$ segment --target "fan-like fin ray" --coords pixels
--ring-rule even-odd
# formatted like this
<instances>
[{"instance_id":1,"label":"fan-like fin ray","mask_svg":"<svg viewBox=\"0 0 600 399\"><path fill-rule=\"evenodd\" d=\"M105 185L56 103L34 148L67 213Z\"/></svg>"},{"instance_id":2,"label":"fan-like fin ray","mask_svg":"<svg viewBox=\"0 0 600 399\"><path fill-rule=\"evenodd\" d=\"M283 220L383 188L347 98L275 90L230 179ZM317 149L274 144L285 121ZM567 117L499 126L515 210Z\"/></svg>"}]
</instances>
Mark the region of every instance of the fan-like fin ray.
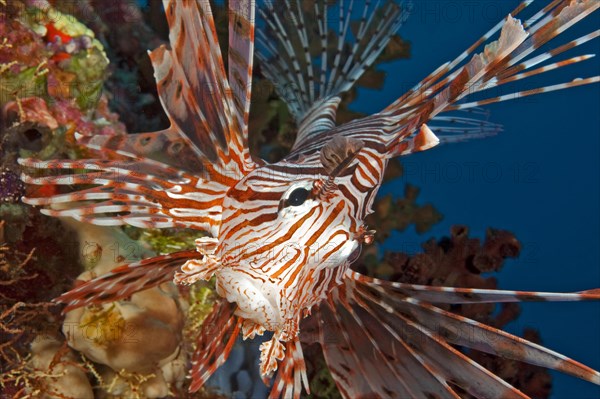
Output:
<instances>
[{"instance_id":1,"label":"fan-like fin ray","mask_svg":"<svg viewBox=\"0 0 600 399\"><path fill-rule=\"evenodd\" d=\"M600 289L595 289L574 293L559 293L524 291L446 287L418 285L394 282L368 277L356 272L349 270L347 273L350 278L378 289L382 289L401 294L418 300L436 304L437 303L457 304L470 303L491 303L559 301L563 302L589 300L600 300Z\"/></svg>"},{"instance_id":2,"label":"fan-like fin ray","mask_svg":"<svg viewBox=\"0 0 600 399\"><path fill-rule=\"evenodd\" d=\"M415 286L372 279L350 271L346 275L352 282L354 296L350 297L360 304L377 303L389 313L398 314L434 334L451 343L563 372L596 384L600 384L600 373L563 355L539 345L476 321L443 310L420 299L418 293L398 288L398 284L418 289L425 286ZM542 298L561 301L578 300L600 300L600 292L593 290L577 294L527 293L520 292L520 296L513 292L511 300L509 292L492 290L475 290L480 292L473 297L458 297L449 295L443 303L500 302L538 299ZM456 294L467 293L469 289L457 289L445 287L425 287L426 292L451 293ZM482 299L476 296L490 294L489 298Z\"/></svg>"},{"instance_id":3,"label":"fan-like fin ray","mask_svg":"<svg viewBox=\"0 0 600 399\"><path fill-rule=\"evenodd\" d=\"M341 93L349 90L383 50L408 14L394 1L379 2L367 1L359 4L363 7L361 19L354 35L350 32L354 0L339 2L339 22L335 31L330 31L327 15L330 4L325 1L315 1L313 10L301 3L285 0L280 2L267 1L267 8L259 10L266 22L266 29L257 31L257 35L260 46L257 55L261 61L261 66L265 75L273 82L278 93L286 102L299 125L299 130L294 147L300 146L314 134L328 130L335 126L335 119ZM320 43L320 49L311 47L313 43Z\"/></svg>"},{"instance_id":4,"label":"fan-like fin ray","mask_svg":"<svg viewBox=\"0 0 600 399\"><path fill-rule=\"evenodd\" d=\"M228 61L228 75L233 95L233 101L235 106L238 123L242 130L242 144L244 148L248 148L248 124L250 105L254 49L255 9L254 0L232 0L228 2L229 18L229 38Z\"/></svg>"},{"instance_id":5,"label":"fan-like fin ray","mask_svg":"<svg viewBox=\"0 0 600 399\"><path fill-rule=\"evenodd\" d=\"M235 343L241 329L242 319L238 318L234 313L236 306L220 298L214 306L212 311L203 323L201 332L198 338L196 349L194 353L192 363L190 392L196 392L203 386L210 377L227 359Z\"/></svg>"},{"instance_id":6,"label":"fan-like fin ray","mask_svg":"<svg viewBox=\"0 0 600 399\"><path fill-rule=\"evenodd\" d=\"M279 363L277 375L268 398L275 399L281 397L288 399L300 399L302 391L302 387L304 387L308 395L310 392L306 372L306 367L300 341L296 338L285 343L285 358Z\"/></svg>"},{"instance_id":7,"label":"fan-like fin ray","mask_svg":"<svg viewBox=\"0 0 600 399\"><path fill-rule=\"evenodd\" d=\"M103 275L91 280L79 284L71 290L54 299L54 302L66 305L63 312L89 305L116 301L130 296L137 292L148 289L172 280L177 269L189 259L198 259L203 256L195 251L181 251L167 255L159 256L120 266Z\"/></svg>"},{"instance_id":8,"label":"fan-like fin ray","mask_svg":"<svg viewBox=\"0 0 600 399\"><path fill-rule=\"evenodd\" d=\"M403 332L403 337L409 345L425 358L432 368L444 376L446 381L459 386L474 396L481 398L527 398L527 396L462 353L448 344L443 337L428 329L419 322L399 312L385 300L368 294L361 291L360 294L369 310L377 315L395 330Z\"/></svg>"},{"instance_id":9,"label":"fan-like fin ray","mask_svg":"<svg viewBox=\"0 0 600 399\"><path fill-rule=\"evenodd\" d=\"M348 398L375 393L379 397L395 397L400 394L406 397L425 398L433 397L458 398L451 385L459 386L476 397L527 398L524 394L449 345L454 344L560 371L600 385L600 374L588 367L539 345L470 319L445 311L417 298L422 286L415 286L368 278L352 271L347 271L343 285L335 288L328 295L328 299L315 308L310 317L318 319L318 338L333 376L343 396ZM450 302L458 297L458 303L479 302L481 298L461 297L468 290L440 287L425 287L424 292L452 293L441 302ZM600 299L598 289L578 294L541 294L544 298L557 300ZM483 301L519 300L517 296L501 290L493 297L495 290L479 290L481 295L491 295ZM533 293L520 293L523 300L534 299Z\"/></svg>"},{"instance_id":10,"label":"fan-like fin ray","mask_svg":"<svg viewBox=\"0 0 600 399\"><path fill-rule=\"evenodd\" d=\"M442 399L459 399L458 395L448 384L440 374L429 365L427 361L406 343L400 336L401 332L395 331L381 319L369 312L367 305L363 304L359 307L357 304L352 306L356 318L361 320L372 341L376 344L387 359L389 366L395 369L400 378L399 382L409 389L411 398L429 398L434 397ZM355 298L357 303L362 303Z\"/></svg>"},{"instance_id":11,"label":"fan-like fin ray","mask_svg":"<svg viewBox=\"0 0 600 399\"><path fill-rule=\"evenodd\" d=\"M78 220L100 225L117 226L127 224L139 227L182 227L203 230L216 235L220 224L222 199L228 187L216 181L206 181L199 177L187 174L156 161L138 158L119 160L86 160L80 161L64 160L41 161L33 159L20 159L19 163L23 166L43 170L57 171L62 174L38 177L22 174L22 180L29 184L42 185L97 185L98 187L85 189L68 194L58 194L35 198L23 198L24 202L33 205L44 205L43 213L53 216L70 216ZM102 202L86 202L89 200L98 200Z\"/></svg>"},{"instance_id":12,"label":"fan-like fin ray","mask_svg":"<svg viewBox=\"0 0 600 399\"><path fill-rule=\"evenodd\" d=\"M596 384L600 385L600 373L565 356L532 342L478 322L443 310L429 304L410 298L398 299L395 303L400 308L409 313L431 331L438 331L448 342L465 347L475 349L500 356L504 358L509 358L543 367L560 371Z\"/></svg>"},{"instance_id":13,"label":"fan-like fin ray","mask_svg":"<svg viewBox=\"0 0 600 399\"><path fill-rule=\"evenodd\" d=\"M562 60L556 58L561 54L596 38L600 35L596 30L564 44L557 43L551 49L540 54L536 51L600 8L600 2L589 0L576 1L558 0L539 11L524 24L514 18L533 2L524 0L505 20L495 26L455 59L442 65L380 113L350 122L327 131L314 132L309 140L296 143L290 158L312 155L334 136L358 137L368 145L377 149L383 158L387 158L411 153L415 137L426 123L443 143L496 134L501 128L488 122L483 122L479 128L475 128L477 122L460 119L462 123L456 124L457 119L445 113L452 111L477 109L483 105L599 82L600 77L596 76L530 89L495 97L485 97L489 89L517 81L527 82L528 78L591 59L592 54L578 55ZM467 100L477 93L481 93L482 99ZM499 37L495 40L491 39L499 32ZM485 44L484 50L476 53Z\"/></svg>"},{"instance_id":14,"label":"fan-like fin ray","mask_svg":"<svg viewBox=\"0 0 600 399\"><path fill-rule=\"evenodd\" d=\"M160 99L173 125L185 138L191 142L199 155L212 163L216 163L228 173L245 173L253 167L247 148L247 138L244 133L246 126L239 122L245 120L243 115L239 115L224 67L211 9L208 1L176 0L163 0L170 31L169 38L171 49L162 46L151 52L150 56L155 70L155 74ZM248 2L245 12L240 10L235 19L238 23L246 12L253 12L253 2ZM251 47L244 56L251 56Z\"/></svg>"},{"instance_id":15,"label":"fan-like fin ray","mask_svg":"<svg viewBox=\"0 0 600 399\"><path fill-rule=\"evenodd\" d=\"M386 341L377 341L368 326L358 314L357 309L342 300L342 306L336 307L336 313L340 315L340 323L349 331L350 341L353 345L353 350L357 352L359 358L364 365L366 370L374 376L373 383L377 390L373 392L380 397L395 397L400 398L409 397L414 398L425 397L411 381L411 376L404 368L402 363L397 362L394 345L390 345L392 352L382 350L381 345L386 345Z\"/></svg>"},{"instance_id":16,"label":"fan-like fin ray","mask_svg":"<svg viewBox=\"0 0 600 399\"><path fill-rule=\"evenodd\" d=\"M334 290L327 301L323 301L312 313L308 320L317 324L317 334L328 366L340 391L345 398L368 397L377 393L378 397L396 397L458 399L459 397L440 375L427 364L423 357L419 355L398 336L402 331L397 331L385 324L372 313L361 308L354 300L346 301L342 294L347 289L343 286Z\"/></svg>"},{"instance_id":17,"label":"fan-like fin ray","mask_svg":"<svg viewBox=\"0 0 600 399\"><path fill-rule=\"evenodd\" d=\"M345 283L330 292L328 301L322 302L311 317L319 317L319 339L328 365L343 396L349 398L371 395L384 398L403 397L425 398L436 397L457 399L458 395L448 383L457 385L478 397L492 397L525 398L526 396L446 343L444 338L413 317L406 311L402 312L397 303L376 291L370 292L366 286L362 287L358 283L346 277Z\"/></svg>"},{"instance_id":18,"label":"fan-like fin ray","mask_svg":"<svg viewBox=\"0 0 600 399\"><path fill-rule=\"evenodd\" d=\"M453 113L447 113L434 117L428 125L431 130L439 139L441 144L456 143L462 142L474 139L478 139L495 136L504 130L501 125L489 121L489 113L480 108L470 108Z\"/></svg>"},{"instance_id":19,"label":"fan-like fin ray","mask_svg":"<svg viewBox=\"0 0 600 399\"><path fill-rule=\"evenodd\" d=\"M327 365L340 391L345 398L352 398L362 395L366 395L377 390L369 372L364 366L363 360L359 358L350 341L348 329L341 323L336 306L327 304L324 300L319 306L318 313L314 313L313 317L318 317L318 321L321 326L319 339Z\"/></svg>"}]
</instances>

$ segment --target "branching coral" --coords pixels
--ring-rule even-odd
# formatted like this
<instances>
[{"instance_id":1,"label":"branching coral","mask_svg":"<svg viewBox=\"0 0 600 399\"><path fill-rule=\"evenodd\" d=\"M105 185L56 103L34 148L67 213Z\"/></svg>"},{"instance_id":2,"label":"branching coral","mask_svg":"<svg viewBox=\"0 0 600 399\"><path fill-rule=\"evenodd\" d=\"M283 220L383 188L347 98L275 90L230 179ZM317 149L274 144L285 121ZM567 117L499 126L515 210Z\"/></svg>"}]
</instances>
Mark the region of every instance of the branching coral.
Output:
<instances>
[{"instance_id":1,"label":"branching coral","mask_svg":"<svg viewBox=\"0 0 600 399\"><path fill-rule=\"evenodd\" d=\"M65 344L54 338L42 335L35 338L31 345L31 355L22 360L11 369L2 374L0 381L5 393L11 394L13 398L45 398L78 399L93 398L92 388L86 375L87 370L78 362L74 354Z\"/></svg>"},{"instance_id":2,"label":"branching coral","mask_svg":"<svg viewBox=\"0 0 600 399\"><path fill-rule=\"evenodd\" d=\"M37 358L32 346L32 355L28 355L30 343L37 337L39 345L41 337L47 334L52 335L56 333L56 314L53 310L54 305L33 295L27 295L28 291L24 287L35 285L40 282L40 275L34 269L37 258L33 249L24 254L5 244L1 244L0 249L0 357L0 385L14 397L37 397L44 393L49 397L70 397L66 392L73 392L63 389L71 383L64 384L71 376L65 379L67 373L76 371L62 365L61 355L55 359L56 350L51 356L47 350ZM4 241L4 221L0 221L0 242ZM81 397L81 391L76 391L72 397Z\"/></svg>"}]
</instances>

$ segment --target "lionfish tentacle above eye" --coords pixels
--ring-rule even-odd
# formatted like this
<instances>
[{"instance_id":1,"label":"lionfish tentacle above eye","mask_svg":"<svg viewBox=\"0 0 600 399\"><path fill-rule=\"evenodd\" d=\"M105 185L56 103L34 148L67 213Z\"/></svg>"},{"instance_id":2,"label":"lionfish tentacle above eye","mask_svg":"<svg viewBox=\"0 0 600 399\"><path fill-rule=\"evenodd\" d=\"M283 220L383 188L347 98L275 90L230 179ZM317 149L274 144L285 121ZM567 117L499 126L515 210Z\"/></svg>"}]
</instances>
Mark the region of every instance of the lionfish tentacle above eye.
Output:
<instances>
[{"instance_id":1,"label":"lionfish tentacle above eye","mask_svg":"<svg viewBox=\"0 0 600 399\"><path fill-rule=\"evenodd\" d=\"M267 1L264 9L259 10L266 23L266 28L257 31L257 35L260 46L257 54L266 77L273 82L278 93L287 103L299 126L294 149L313 134L333 128L341 93L348 91L383 50L408 15L397 3L390 1L384 5L368 0L363 4L361 17L357 30L352 34L351 23L354 1L339 3L339 21L335 35L331 35L328 15L330 4L323 1L308 3L285 0L275 2ZM319 43L321 48L313 48L312 43ZM307 18L304 14L310 14L313 18Z\"/></svg>"},{"instance_id":2,"label":"lionfish tentacle above eye","mask_svg":"<svg viewBox=\"0 0 600 399\"><path fill-rule=\"evenodd\" d=\"M600 385L600 374L586 366L541 346L470 319L449 312L416 298L413 292L439 293L438 299L432 302L455 303L466 303L466 289L402 285L404 288L411 287L410 296L399 290L398 284L370 278L348 270L343 284L329 293L328 300L321 303L311 316L322 320L318 327L319 340L327 363L344 398L378 393L382 397L426 397L459 398L455 385L477 397L507 397L522 398L526 396L449 345L454 344L560 371ZM528 293L501 291L495 295L493 290L477 290L483 296L490 294L489 302L529 300L535 296L549 300L571 300L600 299L599 293L579 294Z\"/></svg>"},{"instance_id":3,"label":"lionfish tentacle above eye","mask_svg":"<svg viewBox=\"0 0 600 399\"><path fill-rule=\"evenodd\" d=\"M364 145L360 140L338 136L331 140L320 152L320 159L327 175L331 177L335 177L347 167L348 167L351 161L355 159L357 154Z\"/></svg>"}]
</instances>

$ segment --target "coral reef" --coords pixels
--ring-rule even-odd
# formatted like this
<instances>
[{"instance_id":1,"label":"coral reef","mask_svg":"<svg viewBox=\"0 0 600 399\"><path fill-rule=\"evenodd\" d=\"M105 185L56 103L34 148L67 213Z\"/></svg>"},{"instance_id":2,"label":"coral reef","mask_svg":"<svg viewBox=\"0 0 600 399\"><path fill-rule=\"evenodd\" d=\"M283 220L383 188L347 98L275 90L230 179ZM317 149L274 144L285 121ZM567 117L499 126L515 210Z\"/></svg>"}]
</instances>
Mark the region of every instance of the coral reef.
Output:
<instances>
[{"instance_id":1,"label":"coral reef","mask_svg":"<svg viewBox=\"0 0 600 399\"><path fill-rule=\"evenodd\" d=\"M0 36L5 38L0 50L2 82L0 89L0 103L4 106L3 113L11 129L19 131L35 128L42 130L55 130L59 127L65 131L75 129L83 134L112 134L124 132L124 127L117 122L117 117L108 111L106 106L97 106L99 101L106 102L102 97L103 84L106 77L108 62L103 46L95 37L94 33L70 15L64 14L49 6L40 8L42 4L29 7L24 2L10 2L4 11L0 31Z\"/></svg>"},{"instance_id":2,"label":"coral reef","mask_svg":"<svg viewBox=\"0 0 600 399\"><path fill-rule=\"evenodd\" d=\"M103 0L84 0L82 1L56 1L56 9L74 16L91 28L100 41L105 44L105 51L111 62L107 69L109 73L105 81L105 91L109 93L109 103L112 110L119 114L128 131L136 132L155 131L168 126L168 121L158 100L152 67L146 50L158 47L166 41L168 30L163 16L160 2L152 2L142 10L131 0L111 0L109 4ZM151 29L147 20L153 25Z\"/></svg>"},{"instance_id":3,"label":"coral reef","mask_svg":"<svg viewBox=\"0 0 600 399\"><path fill-rule=\"evenodd\" d=\"M31 345L31 355L30 365L34 370L38 370L45 375L43 379L47 385L44 388L47 397L52 398L61 398L65 397L85 399L94 397L91 385L87 377L85 369L79 364L74 352L68 349L66 345L54 338L40 336L35 338ZM33 391L29 393L33 396L37 393Z\"/></svg>"}]
</instances>

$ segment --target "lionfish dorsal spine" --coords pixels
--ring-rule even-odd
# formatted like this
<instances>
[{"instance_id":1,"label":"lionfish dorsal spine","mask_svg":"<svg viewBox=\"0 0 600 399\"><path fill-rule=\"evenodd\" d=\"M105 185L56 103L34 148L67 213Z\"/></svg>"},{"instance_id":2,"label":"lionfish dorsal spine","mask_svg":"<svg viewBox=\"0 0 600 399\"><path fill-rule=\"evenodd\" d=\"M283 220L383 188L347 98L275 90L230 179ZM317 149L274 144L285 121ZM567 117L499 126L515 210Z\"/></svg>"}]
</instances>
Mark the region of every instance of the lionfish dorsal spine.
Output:
<instances>
[{"instance_id":1,"label":"lionfish dorsal spine","mask_svg":"<svg viewBox=\"0 0 600 399\"><path fill-rule=\"evenodd\" d=\"M229 5L232 49L229 59L239 57L230 64L228 75L236 79L232 90L224 65L209 1L187 1L165 0L164 5L170 29L170 50L163 46L150 53L155 70L159 94L161 101L171 120L183 136L187 137L201 156L209 163L220 165L210 172L218 178L231 173L241 176L254 167L250 160L247 143L247 110L249 103L253 49L253 7L250 1L234 1Z\"/></svg>"},{"instance_id":2,"label":"lionfish dorsal spine","mask_svg":"<svg viewBox=\"0 0 600 399\"><path fill-rule=\"evenodd\" d=\"M236 109L236 113L243 147L248 148L248 126L251 98L251 92L254 52L255 8L253 0L233 0L228 2L229 32L228 65L228 76L232 91L233 101Z\"/></svg>"},{"instance_id":3,"label":"lionfish dorsal spine","mask_svg":"<svg viewBox=\"0 0 600 399\"><path fill-rule=\"evenodd\" d=\"M491 95L488 90L591 59L590 55L576 56L533 69L542 62L553 59L565 51L599 36L597 31L582 36L566 44L559 45L539 55L534 55L536 51L598 9L600 5L598 1L554 1L523 23L515 18L533 2L523 1L509 16L483 35L472 45L452 61L444 64L385 109L381 113L398 121L409 121L410 126L416 127L429 122L434 133L450 133L438 135L442 142L462 141L466 136L456 137L455 133L475 133L474 137L482 137L499 132L501 127L482 121L481 129L473 129L472 123L478 120L455 115L452 111L479 111L481 106L547 92L600 82L600 76L596 76L504 94L500 96ZM496 40L487 44L482 52L475 52L499 31L501 36ZM483 99L472 101L466 100L477 93L485 93ZM440 120L441 125L433 124ZM457 123L462 129L455 128Z\"/></svg>"},{"instance_id":4,"label":"lionfish dorsal spine","mask_svg":"<svg viewBox=\"0 0 600 399\"><path fill-rule=\"evenodd\" d=\"M39 198L24 198L27 203L46 206L43 212L52 216L70 216L78 220L95 224L117 226L127 224L144 228L164 228L181 227L207 231L214 236L218 235L221 219L220 204L227 190L249 171L256 167L249 154L247 142L247 112L249 105L253 46L254 2L230 1L233 28L232 47L241 58L230 64L230 75L240 79L234 89L230 87L218 43L216 29L208 1L164 1L163 3L170 30L170 46L164 45L149 53L155 72L159 98L172 125L166 130L132 135L98 136L91 137L78 135L77 142L97 152L99 158L85 162L66 160L44 162L31 159L20 161L23 166L38 169L52 169L58 175L35 177L25 174L23 179L31 184L74 185L97 185L67 194L60 194Z\"/></svg>"}]
</instances>

